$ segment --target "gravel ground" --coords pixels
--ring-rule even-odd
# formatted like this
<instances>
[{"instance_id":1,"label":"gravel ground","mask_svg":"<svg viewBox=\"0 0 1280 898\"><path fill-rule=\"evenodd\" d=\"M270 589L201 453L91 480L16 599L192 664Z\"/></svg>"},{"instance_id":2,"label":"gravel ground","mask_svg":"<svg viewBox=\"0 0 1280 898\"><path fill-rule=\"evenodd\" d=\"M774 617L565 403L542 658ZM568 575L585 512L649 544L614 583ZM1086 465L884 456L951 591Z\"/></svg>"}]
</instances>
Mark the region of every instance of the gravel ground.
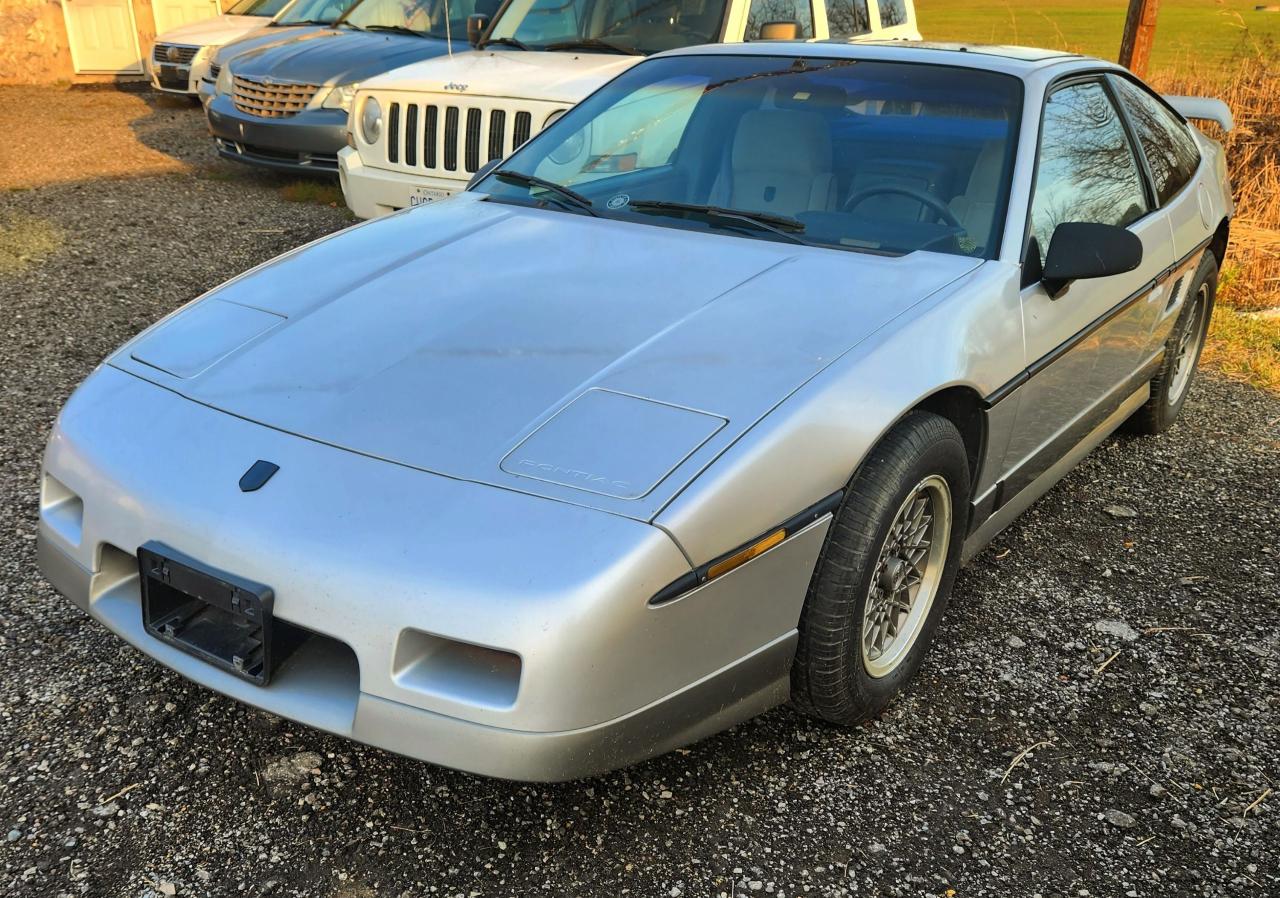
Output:
<instances>
[{"instance_id":1,"label":"gravel ground","mask_svg":"<svg viewBox=\"0 0 1280 898\"><path fill-rule=\"evenodd\" d=\"M1280 894L1280 510L1280 401L1221 379L1202 378L1179 426L1164 437L1110 440L961 574L932 658L912 688L879 720L850 732L820 726L784 708L685 750L609 776L556 786L511 784L455 773L333 738L248 709L185 681L123 645L55 594L35 568L36 487L40 453L51 420L70 391L109 350L163 313L248 266L344 224L340 210L283 202L272 179L236 176L212 164L197 109L178 109L151 139L189 172L74 182L0 194L0 219L41 218L62 229L63 246L0 280L0 714L0 891L14 896L454 896L601 895L1264 896Z\"/></svg>"}]
</instances>

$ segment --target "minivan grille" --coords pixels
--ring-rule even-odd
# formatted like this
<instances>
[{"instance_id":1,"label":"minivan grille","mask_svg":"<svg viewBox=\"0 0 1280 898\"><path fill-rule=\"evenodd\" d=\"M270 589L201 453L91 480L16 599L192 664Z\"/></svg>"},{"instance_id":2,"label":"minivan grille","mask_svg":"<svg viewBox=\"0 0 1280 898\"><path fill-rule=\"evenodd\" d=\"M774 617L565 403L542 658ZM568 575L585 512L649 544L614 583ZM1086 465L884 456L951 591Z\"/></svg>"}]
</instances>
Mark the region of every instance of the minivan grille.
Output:
<instances>
[{"instance_id":1,"label":"minivan grille","mask_svg":"<svg viewBox=\"0 0 1280 898\"><path fill-rule=\"evenodd\" d=\"M263 117L288 117L304 110L319 89L319 85L313 84L272 82L234 75L233 102L237 109L248 114Z\"/></svg>"},{"instance_id":2,"label":"minivan grille","mask_svg":"<svg viewBox=\"0 0 1280 898\"><path fill-rule=\"evenodd\" d=\"M487 161L504 157L528 140L532 131L532 114L526 110L510 114L507 109L447 105L408 103L392 101L387 110L386 162L418 169L468 173L474 173Z\"/></svg>"},{"instance_id":3,"label":"minivan grille","mask_svg":"<svg viewBox=\"0 0 1280 898\"><path fill-rule=\"evenodd\" d=\"M158 63L165 64L190 65L200 47L161 43L155 43L153 50L153 60ZM174 58L170 59L169 52L172 48Z\"/></svg>"}]
</instances>

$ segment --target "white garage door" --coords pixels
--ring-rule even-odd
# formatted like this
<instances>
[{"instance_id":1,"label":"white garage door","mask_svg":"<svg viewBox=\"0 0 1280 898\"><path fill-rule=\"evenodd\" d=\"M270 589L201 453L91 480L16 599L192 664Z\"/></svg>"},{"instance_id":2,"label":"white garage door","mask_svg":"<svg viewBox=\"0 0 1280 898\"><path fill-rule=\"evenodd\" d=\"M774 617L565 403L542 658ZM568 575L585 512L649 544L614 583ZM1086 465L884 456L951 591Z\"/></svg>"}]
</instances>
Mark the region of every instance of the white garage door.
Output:
<instances>
[{"instance_id":1,"label":"white garage door","mask_svg":"<svg viewBox=\"0 0 1280 898\"><path fill-rule=\"evenodd\" d=\"M221 13L221 7L217 0L153 0L153 13L157 36L186 23L210 18Z\"/></svg>"},{"instance_id":2,"label":"white garage door","mask_svg":"<svg viewBox=\"0 0 1280 898\"><path fill-rule=\"evenodd\" d=\"M75 72L80 73L140 73L142 68L135 23L130 0L63 0L63 8Z\"/></svg>"}]
</instances>

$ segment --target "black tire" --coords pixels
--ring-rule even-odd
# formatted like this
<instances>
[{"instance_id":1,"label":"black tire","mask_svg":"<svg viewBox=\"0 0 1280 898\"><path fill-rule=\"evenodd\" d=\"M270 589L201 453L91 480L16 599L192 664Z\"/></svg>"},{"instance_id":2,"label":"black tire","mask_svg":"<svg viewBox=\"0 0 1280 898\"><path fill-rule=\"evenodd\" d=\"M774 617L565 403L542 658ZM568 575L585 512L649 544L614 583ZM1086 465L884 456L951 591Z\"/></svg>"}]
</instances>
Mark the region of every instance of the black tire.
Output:
<instances>
[{"instance_id":1,"label":"black tire","mask_svg":"<svg viewBox=\"0 0 1280 898\"><path fill-rule=\"evenodd\" d=\"M799 642L792 673L792 702L805 713L836 724L852 725L878 714L918 670L946 605L957 569L968 520L970 481L968 457L961 435L951 422L930 412L911 412L874 447L850 482L829 531L812 580L799 625ZM864 612L869 597L876 564L900 508L920 484L935 474L942 477L950 491L951 519L950 538L933 602L913 643L893 670L877 678L870 674L864 662L862 646Z\"/></svg>"},{"instance_id":2,"label":"black tire","mask_svg":"<svg viewBox=\"0 0 1280 898\"><path fill-rule=\"evenodd\" d=\"M1164 359L1150 383L1151 395L1147 402L1134 413L1126 423L1126 428L1132 432L1144 434L1157 434L1166 430L1177 420L1194 383L1195 372L1213 311L1218 277L1218 264L1212 252L1207 252L1189 283L1181 312L1165 345ZM1191 371L1179 394L1171 399L1170 393L1177 383L1175 375L1179 360L1179 348L1189 326L1198 332L1192 336L1197 342L1192 357L1183 359L1181 363L1191 365ZM1204 304L1203 314L1197 317L1200 304Z\"/></svg>"}]
</instances>

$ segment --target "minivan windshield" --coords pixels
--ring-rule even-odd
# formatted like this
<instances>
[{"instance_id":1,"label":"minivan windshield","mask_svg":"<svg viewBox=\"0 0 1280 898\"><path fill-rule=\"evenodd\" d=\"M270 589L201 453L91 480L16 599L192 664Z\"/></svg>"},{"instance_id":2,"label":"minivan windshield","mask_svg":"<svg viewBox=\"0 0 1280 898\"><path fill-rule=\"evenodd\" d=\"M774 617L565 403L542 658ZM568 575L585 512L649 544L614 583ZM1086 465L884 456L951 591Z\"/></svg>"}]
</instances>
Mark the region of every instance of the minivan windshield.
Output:
<instances>
[{"instance_id":1,"label":"minivan windshield","mask_svg":"<svg viewBox=\"0 0 1280 898\"><path fill-rule=\"evenodd\" d=\"M276 15L280 10L284 8L288 0L241 0L227 9L226 14L233 15L272 17Z\"/></svg>"},{"instance_id":2,"label":"minivan windshield","mask_svg":"<svg viewBox=\"0 0 1280 898\"><path fill-rule=\"evenodd\" d=\"M665 50L718 41L727 0L512 0L494 23L486 44L508 43L526 49L625 53L647 55Z\"/></svg>"},{"instance_id":3,"label":"minivan windshield","mask_svg":"<svg viewBox=\"0 0 1280 898\"><path fill-rule=\"evenodd\" d=\"M339 22L363 30L401 32L442 39L452 38L466 40L466 20L475 10L475 0L363 0L342 18Z\"/></svg>"},{"instance_id":4,"label":"minivan windshield","mask_svg":"<svg viewBox=\"0 0 1280 898\"><path fill-rule=\"evenodd\" d=\"M629 69L543 131L476 186L488 199L676 227L857 251L898 254L924 249L988 259L997 253L1005 219L1023 91L1019 78L976 69L917 63L747 55L707 54L655 58Z\"/></svg>"},{"instance_id":5,"label":"minivan windshield","mask_svg":"<svg viewBox=\"0 0 1280 898\"><path fill-rule=\"evenodd\" d=\"M310 24L330 24L336 21L351 9L360 0L294 0L277 15L271 24L279 26Z\"/></svg>"}]
</instances>

